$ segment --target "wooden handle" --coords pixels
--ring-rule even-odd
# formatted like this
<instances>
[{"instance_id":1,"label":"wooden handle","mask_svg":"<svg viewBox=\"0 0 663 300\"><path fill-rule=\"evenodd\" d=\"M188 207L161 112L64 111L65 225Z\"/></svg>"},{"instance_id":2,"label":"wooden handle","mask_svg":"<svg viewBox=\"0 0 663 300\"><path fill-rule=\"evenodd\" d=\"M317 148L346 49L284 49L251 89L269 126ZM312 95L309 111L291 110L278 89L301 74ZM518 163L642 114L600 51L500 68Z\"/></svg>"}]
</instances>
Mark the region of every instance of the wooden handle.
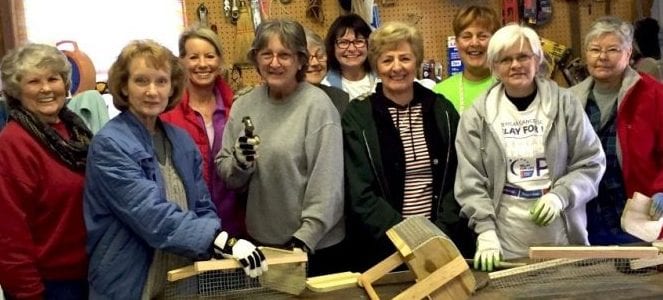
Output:
<instances>
[{"instance_id":1,"label":"wooden handle","mask_svg":"<svg viewBox=\"0 0 663 300\"><path fill-rule=\"evenodd\" d=\"M59 46L63 44L71 44L73 48L73 51L77 51L79 50L76 42L72 40L64 40L56 43L56 48L60 49L59 48Z\"/></svg>"}]
</instances>

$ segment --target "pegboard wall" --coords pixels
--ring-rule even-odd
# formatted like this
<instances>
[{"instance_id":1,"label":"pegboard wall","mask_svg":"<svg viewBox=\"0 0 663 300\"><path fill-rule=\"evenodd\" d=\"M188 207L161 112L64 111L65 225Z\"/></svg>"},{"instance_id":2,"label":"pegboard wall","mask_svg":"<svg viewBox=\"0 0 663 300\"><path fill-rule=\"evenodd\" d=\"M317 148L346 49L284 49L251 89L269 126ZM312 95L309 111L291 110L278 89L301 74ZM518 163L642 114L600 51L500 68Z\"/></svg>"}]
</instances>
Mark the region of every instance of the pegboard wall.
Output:
<instances>
[{"instance_id":1,"label":"pegboard wall","mask_svg":"<svg viewBox=\"0 0 663 300\"><path fill-rule=\"evenodd\" d=\"M402 21L414 24L424 35L424 58L441 62L446 71L446 38L453 35L452 24L453 16L463 5L478 4L488 6L496 10L500 17L503 0L374 0L378 6L381 22ZM549 23L535 28L540 36L569 47L578 49L583 45L574 45L572 39L572 31L577 29L580 37L584 37L593 21L597 18L609 14L617 16L625 20L633 21L635 17L635 0L552 0L553 17ZM343 12L337 0L319 0L325 20L321 23L305 16L310 0L264 0L271 5L268 11L269 18L286 18L298 21L303 25L324 37L330 24ZM234 62L234 45L238 41L237 26L233 24L225 17L223 9L223 0L184 0L187 26L198 22L197 9L200 4L207 6L209 26L216 25L224 53L224 65L228 70ZM252 85L261 81L253 66L242 66L241 85ZM571 28L571 18L577 14L570 12L577 6L578 28ZM229 81L234 87L238 87L240 82L232 80L233 76L230 76ZM557 81L565 85L560 76L554 76Z\"/></svg>"}]
</instances>

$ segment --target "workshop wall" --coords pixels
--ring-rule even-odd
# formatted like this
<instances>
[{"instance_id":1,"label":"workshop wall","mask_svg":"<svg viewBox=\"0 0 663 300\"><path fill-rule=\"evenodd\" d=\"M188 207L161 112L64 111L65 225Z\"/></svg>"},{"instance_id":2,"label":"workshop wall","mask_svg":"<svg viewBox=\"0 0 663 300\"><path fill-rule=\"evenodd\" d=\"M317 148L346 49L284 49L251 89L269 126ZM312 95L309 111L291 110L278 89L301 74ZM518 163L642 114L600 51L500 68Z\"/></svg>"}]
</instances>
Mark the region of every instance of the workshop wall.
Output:
<instances>
[{"instance_id":1,"label":"workshop wall","mask_svg":"<svg viewBox=\"0 0 663 300\"><path fill-rule=\"evenodd\" d=\"M375 0L379 10L380 18L382 23L395 20L408 22L415 25L423 33L425 44L424 59L432 59L442 63L443 70L442 74L446 77L446 37L453 35L451 24L455 13L464 5L473 4L481 4L491 7L501 14L502 0L478 0L474 1L450 0ZM610 14L632 22L635 17L635 0L552 0L552 19L546 24L534 26L540 36L573 49L576 56L581 54L582 39L595 19L602 16ZM320 0L325 20L321 23L305 16L310 0L267 0L271 7L268 11L268 18L288 18L296 20L324 37L329 26L342 11L337 0ZM185 0L186 24L191 25L198 21L197 9L200 4L204 4L208 10L208 21L210 25L216 25L224 50L226 68L229 70L234 62L234 51L233 47L238 39L237 26L224 16L223 7L223 0ZM244 65L241 69L241 81L237 79L238 72L233 76L228 72L228 80L235 88L258 83L260 79L253 67ZM562 85L566 84L558 71L553 77Z\"/></svg>"}]
</instances>

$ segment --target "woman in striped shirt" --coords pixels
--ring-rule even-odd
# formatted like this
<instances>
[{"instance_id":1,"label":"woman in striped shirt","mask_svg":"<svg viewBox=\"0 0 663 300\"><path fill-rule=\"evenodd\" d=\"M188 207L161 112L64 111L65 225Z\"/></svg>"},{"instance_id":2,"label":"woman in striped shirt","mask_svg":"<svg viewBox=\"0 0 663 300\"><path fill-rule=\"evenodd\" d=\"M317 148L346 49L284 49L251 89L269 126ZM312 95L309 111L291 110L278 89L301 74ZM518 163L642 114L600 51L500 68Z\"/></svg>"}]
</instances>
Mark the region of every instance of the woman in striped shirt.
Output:
<instances>
[{"instance_id":1,"label":"woman in striped shirt","mask_svg":"<svg viewBox=\"0 0 663 300\"><path fill-rule=\"evenodd\" d=\"M363 271L395 251L385 234L388 229L407 217L421 215L428 217L450 236L463 252L472 254L473 250L463 248L474 245L466 225L458 219L459 208L453 197L453 179L457 163L455 150L453 146L459 115L451 103L446 99L415 82L416 71L423 58L423 42L421 34L412 26L401 23L387 23L372 34L369 43L369 62L381 80L374 93L350 103L343 116L346 188L348 235L351 247L360 252L355 255L354 270Z\"/></svg>"}]
</instances>

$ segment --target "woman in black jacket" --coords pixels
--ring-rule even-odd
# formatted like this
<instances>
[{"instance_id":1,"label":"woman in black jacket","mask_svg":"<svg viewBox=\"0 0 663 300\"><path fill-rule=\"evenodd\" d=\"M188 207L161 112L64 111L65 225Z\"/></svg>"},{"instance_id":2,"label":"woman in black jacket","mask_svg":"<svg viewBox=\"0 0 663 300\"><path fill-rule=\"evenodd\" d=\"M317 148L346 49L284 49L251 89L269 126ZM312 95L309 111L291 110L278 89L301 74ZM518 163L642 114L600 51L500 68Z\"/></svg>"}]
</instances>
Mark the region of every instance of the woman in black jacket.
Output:
<instances>
[{"instance_id":1,"label":"woman in black jacket","mask_svg":"<svg viewBox=\"0 0 663 300\"><path fill-rule=\"evenodd\" d=\"M369 43L369 60L373 69L381 80L374 93L350 102L342 118L344 137L347 221L347 233L351 248L355 250L353 267L355 271L363 271L396 251L384 233L404 218L419 215L425 215L451 237L463 254L472 255L474 244L473 236L467 227L467 222L459 219L459 207L453 196L453 182L457 164L454 142L459 116L452 104L446 99L415 82L416 71L423 58L423 38L414 27L401 23L388 23L372 33Z\"/></svg>"}]
</instances>

